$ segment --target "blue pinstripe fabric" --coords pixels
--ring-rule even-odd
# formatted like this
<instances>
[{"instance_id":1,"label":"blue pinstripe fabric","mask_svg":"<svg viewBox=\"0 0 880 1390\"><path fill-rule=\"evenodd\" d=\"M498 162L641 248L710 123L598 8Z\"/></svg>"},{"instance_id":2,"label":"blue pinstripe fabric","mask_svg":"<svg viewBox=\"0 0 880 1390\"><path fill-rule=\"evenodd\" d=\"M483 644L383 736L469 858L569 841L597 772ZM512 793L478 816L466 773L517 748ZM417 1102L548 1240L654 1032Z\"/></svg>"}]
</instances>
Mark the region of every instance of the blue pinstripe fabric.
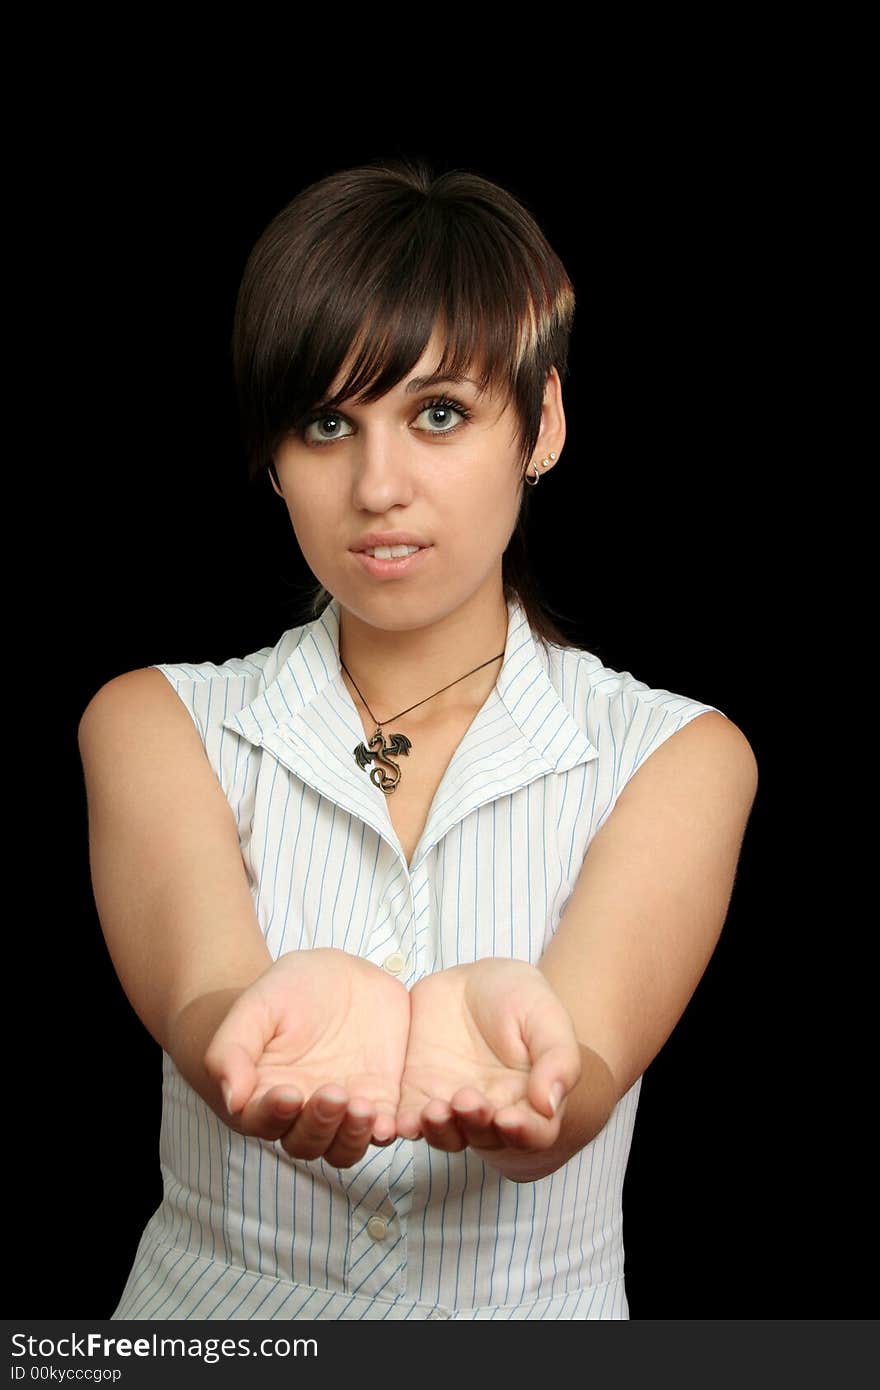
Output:
<instances>
[{"instance_id":1,"label":"blue pinstripe fabric","mask_svg":"<svg viewBox=\"0 0 880 1390\"><path fill-rule=\"evenodd\" d=\"M404 957L400 977L409 987L425 974L488 955L538 962L560 921L587 851L627 782L648 755L692 718L716 707L645 685L628 672L612 671L589 651L552 646L545 654L517 601L510 600L504 660L495 687L470 725L439 786L409 866L381 791L355 763L352 750L365 734L338 664L339 607L335 598L317 620L284 633L277 645L224 663L158 664L190 712L237 822L255 907L273 959L288 951L333 945L382 965L395 952ZM368 1149L362 1161L343 1171L317 1160L293 1160L275 1143L237 1135L214 1114L163 1053L163 1111L159 1146L164 1197L146 1227L113 1319L627 1319L621 1197L642 1078L620 1099L602 1133L557 1172L533 1184L513 1184L467 1150L450 1154L407 1140Z\"/></svg>"}]
</instances>

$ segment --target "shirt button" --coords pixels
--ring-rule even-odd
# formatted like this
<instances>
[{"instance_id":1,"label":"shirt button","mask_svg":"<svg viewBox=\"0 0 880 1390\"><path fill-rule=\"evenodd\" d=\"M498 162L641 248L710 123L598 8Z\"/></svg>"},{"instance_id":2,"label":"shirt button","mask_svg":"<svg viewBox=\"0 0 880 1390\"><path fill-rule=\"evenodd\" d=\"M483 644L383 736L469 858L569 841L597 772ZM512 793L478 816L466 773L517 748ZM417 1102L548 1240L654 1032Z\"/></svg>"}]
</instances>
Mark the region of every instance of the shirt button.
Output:
<instances>
[{"instance_id":1,"label":"shirt button","mask_svg":"<svg viewBox=\"0 0 880 1390\"><path fill-rule=\"evenodd\" d=\"M367 1229L371 1237L375 1240L380 1240L385 1237L387 1230L387 1223L385 1219L379 1216L374 1215L367 1221Z\"/></svg>"},{"instance_id":2,"label":"shirt button","mask_svg":"<svg viewBox=\"0 0 880 1390\"><path fill-rule=\"evenodd\" d=\"M395 952L387 957L383 963L385 969L389 972L395 974L399 974L403 969L405 962L404 956L400 952Z\"/></svg>"}]
</instances>

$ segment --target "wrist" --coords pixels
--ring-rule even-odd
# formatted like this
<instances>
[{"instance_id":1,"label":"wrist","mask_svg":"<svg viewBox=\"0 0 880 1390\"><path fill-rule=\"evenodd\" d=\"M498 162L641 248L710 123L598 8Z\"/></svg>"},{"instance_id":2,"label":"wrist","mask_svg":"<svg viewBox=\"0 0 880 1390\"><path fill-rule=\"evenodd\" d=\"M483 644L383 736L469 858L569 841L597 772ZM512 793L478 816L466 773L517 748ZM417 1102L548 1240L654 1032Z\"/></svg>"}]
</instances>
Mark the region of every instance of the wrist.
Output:
<instances>
[{"instance_id":1,"label":"wrist","mask_svg":"<svg viewBox=\"0 0 880 1390\"><path fill-rule=\"evenodd\" d=\"M619 1099L616 1083L608 1065L600 1055L583 1043L579 1043L582 1067L581 1076L566 1098L560 1133L560 1144L565 1153L560 1162L565 1162L593 1140L606 1125Z\"/></svg>"}]
</instances>

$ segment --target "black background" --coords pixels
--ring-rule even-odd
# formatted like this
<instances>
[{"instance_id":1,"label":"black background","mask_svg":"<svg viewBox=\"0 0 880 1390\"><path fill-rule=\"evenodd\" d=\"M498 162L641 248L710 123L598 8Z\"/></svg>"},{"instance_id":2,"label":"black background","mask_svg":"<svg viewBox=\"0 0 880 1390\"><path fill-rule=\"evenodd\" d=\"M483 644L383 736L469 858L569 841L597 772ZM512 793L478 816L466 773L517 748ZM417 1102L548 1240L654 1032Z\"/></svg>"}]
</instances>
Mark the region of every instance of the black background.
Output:
<instances>
[{"instance_id":1,"label":"black background","mask_svg":"<svg viewBox=\"0 0 880 1390\"><path fill-rule=\"evenodd\" d=\"M442 137L395 123L320 141L304 101L290 117L290 139L203 122L126 127L123 145L107 120L56 130L40 176L33 236L45 303L32 314L32 368L41 411L28 431L26 480L41 521L12 603L24 665L14 662L11 733L26 759L28 799L9 843L9 862L24 902L9 990L33 1028L8 1084L21 1096L22 1119L15 1119L12 1312L42 1317L107 1317L118 1301L143 1226L162 1196L158 1159L161 1056L121 991L104 944L90 888L85 795L75 736L79 716L99 685L122 671L162 661L222 661L274 643L294 619L296 586L303 572L285 510L270 488L247 484L235 417L229 349L235 294L248 252L272 215L308 181L380 155L421 154L440 171L462 165L506 186L529 206L567 267L579 299L565 396L568 436L561 462L537 489L535 564L550 603L578 617L574 635L613 668L721 708L750 738L761 776L723 937L684 1017L645 1077L623 1201L627 1290L632 1318L852 1317L865 1314L848 1276L858 1238L846 1215L840 1076L847 1066L835 1030L841 955L815 873L823 852L835 707L823 688L828 638L812 600L816 551L801 544L804 452L792 444L793 364L804 315L796 218L797 144L719 111L694 114L657 94L629 119L623 103L590 128L552 139L525 124L501 138L459 129Z\"/></svg>"}]
</instances>

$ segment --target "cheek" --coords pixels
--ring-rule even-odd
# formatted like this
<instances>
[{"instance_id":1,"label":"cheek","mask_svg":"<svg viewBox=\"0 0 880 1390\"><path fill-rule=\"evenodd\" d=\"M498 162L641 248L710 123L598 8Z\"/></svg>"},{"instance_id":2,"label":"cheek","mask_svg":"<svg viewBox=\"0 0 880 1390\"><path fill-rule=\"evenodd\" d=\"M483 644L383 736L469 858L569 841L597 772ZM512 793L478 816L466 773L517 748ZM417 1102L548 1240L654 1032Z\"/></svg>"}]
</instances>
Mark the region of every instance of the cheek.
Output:
<instances>
[{"instance_id":1,"label":"cheek","mask_svg":"<svg viewBox=\"0 0 880 1390\"><path fill-rule=\"evenodd\" d=\"M474 499L471 509L475 524L483 526L487 533L502 533L506 536L514 525L521 505L521 495L514 470L505 463L504 467L498 466L487 473L481 487L479 496Z\"/></svg>"},{"instance_id":2,"label":"cheek","mask_svg":"<svg viewBox=\"0 0 880 1390\"><path fill-rule=\"evenodd\" d=\"M287 500L287 508L291 526L301 551L306 559L320 556L322 552L322 539L325 534L326 528L322 526L319 518L315 516L314 508L307 500L288 495Z\"/></svg>"},{"instance_id":3,"label":"cheek","mask_svg":"<svg viewBox=\"0 0 880 1390\"><path fill-rule=\"evenodd\" d=\"M314 538L315 544L320 544L327 528L331 523L339 510L332 500L322 496L320 492L300 486L287 488L285 494L288 513L297 531Z\"/></svg>"},{"instance_id":4,"label":"cheek","mask_svg":"<svg viewBox=\"0 0 880 1390\"><path fill-rule=\"evenodd\" d=\"M504 528L505 524L516 516L521 501L515 473L511 467L496 462L492 466L480 467L475 464L472 471L458 479L444 499L438 501L438 509L446 518L454 515L457 522L468 528L491 530Z\"/></svg>"},{"instance_id":5,"label":"cheek","mask_svg":"<svg viewBox=\"0 0 880 1390\"><path fill-rule=\"evenodd\" d=\"M436 539L443 547L446 556L454 565L460 561L462 566L481 565L487 558L504 552L516 524L519 508L519 500L514 490L497 487L469 491L467 498L461 496L454 508L448 504L434 513L438 519L435 530Z\"/></svg>"}]
</instances>

